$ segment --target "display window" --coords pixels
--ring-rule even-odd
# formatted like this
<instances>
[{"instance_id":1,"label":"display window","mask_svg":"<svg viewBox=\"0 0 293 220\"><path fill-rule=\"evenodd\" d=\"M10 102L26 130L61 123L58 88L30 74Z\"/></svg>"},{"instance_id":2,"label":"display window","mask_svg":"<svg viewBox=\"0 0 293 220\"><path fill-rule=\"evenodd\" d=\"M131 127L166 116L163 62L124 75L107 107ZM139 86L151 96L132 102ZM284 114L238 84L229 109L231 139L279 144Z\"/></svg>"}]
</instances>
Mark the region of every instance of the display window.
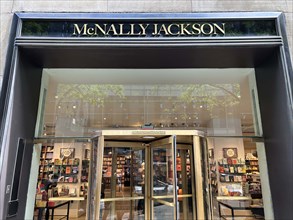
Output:
<instances>
[{"instance_id":1,"label":"display window","mask_svg":"<svg viewBox=\"0 0 293 220\"><path fill-rule=\"evenodd\" d=\"M41 101L44 107L44 111L40 112L40 137L79 136L90 137L95 130L104 129L179 129L194 129L203 131L210 135L225 136L260 135L260 120L258 104L258 97L255 82L254 68L227 69L43 69L43 76Z\"/></svg>"},{"instance_id":2,"label":"display window","mask_svg":"<svg viewBox=\"0 0 293 220\"><path fill-rule=\"evenodd\" d=\"M42 207L47 204L53 205L57 202L76 200L69 214L72 218L127 219L146 219L150 218L171 219L191 219L207 217L216 218L224 215L225 210L217 204L222 201L253 199L254 204L263 207L261 184L256 153L256 144L240 137L249 136L254 140L260 130L260 121L258 113L257 94L253 69L156 69L152 70L126 69L43 69L39 116L39 138L46 141L41 145L41 153L38 174L38 188L36 198L36 207ZM121 130L130 131L134 128L142 131L173 132L179 131L185 135L192 129L201 131L206 138L201 141L201 150L195 153L192 137L177 135L176 148L166 145L152 147L151 138L159 138L150 136L150 142L142 141L135 143L129 139L129 133L118 137L113 134L120 134ZM108 131L113 135L96 144L91 138L98 132ZM44 186L47 180L57 184L43 198ZM211 189L206 193L200 194L197 187ZM196 163L194 155L201 159L202 163ZM255 217L252 212L247 211L247 215ZM62 207L54 213L62 212ZM67 210L64 205L63 214ZM262 211L258 216L264 216ZM205 188L201 183L207 184Z\"/></svg>"},{"instance_id":3,"label":"display window","mask_svg":"<svg viewBox=\"0 0 293 220\"><path fill-rule=\"evenodd\" d=\"M264 218L264 200L266 196L262 189L262 181L265 185L266 180L265 175L267 175L265 169L266 165L266 161L264 158L264 145L258 141L251 138L208 138L209 169L211 192L214 216L220 218L227 216L231 216L232 212L236 212L235 216L240 215L252 218Z\"/></svg>"},{"instance_id":4,"label":"display window","mask_svg":"<svg viewBox=\"0 0 293 220\"><path fill-rule=\"evenodd\" d=\"M78 139L80 140L66 138L68 139L37 140L35 145L35 149L40 155L37 174L37 185L35 198L34 219L42 219L53 215L57 218L66 217L76 218L85 214L86 210L89 183L90 163L90 155L91 143L86 139Z\"/></svg>"}]
</instances>

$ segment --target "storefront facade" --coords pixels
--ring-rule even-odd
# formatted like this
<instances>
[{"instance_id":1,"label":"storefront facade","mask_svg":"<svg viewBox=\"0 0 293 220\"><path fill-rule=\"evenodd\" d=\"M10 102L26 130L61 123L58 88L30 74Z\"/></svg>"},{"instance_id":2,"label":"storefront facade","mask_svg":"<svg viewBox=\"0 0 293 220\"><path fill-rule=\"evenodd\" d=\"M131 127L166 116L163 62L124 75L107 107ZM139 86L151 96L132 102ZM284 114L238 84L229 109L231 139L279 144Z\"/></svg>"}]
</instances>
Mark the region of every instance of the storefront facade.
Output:
<instances>
[{"instance_id":1,"label":"storefront facade","mask_svg":"<svg viewBox=\"0 0 293 220\"><path fill-rule=\"evenodd\" d=\"M285 30L283 13L200 13L156 14L42 13L16 13L12 26L12 34L3 83L2 97L1 146L1 218L17 219L31 216L28 210L33 209L28 198L32 196L29 188L38 182L30 182L35 169L32 164L40 159L34 155L35 144L41 143L43 139L56 139L54 143L58 143L58 138L89 139L95 133L90 129L103 130L126 130L133 130L134 122L128 120L143 112L135 121L135 130L143 133L135 135L156 135L168 130L164 137L175 135L168 132L174 130L188 131L192 123L194 130L205 131L202 135L210 145L224 145L221 138L237 145L236 139L250 138L258 147L258 154L266 159L262 167L263 178L262 184L265 214L268 218L285 219L292 215L290 208L292 204L292 159L292 65ZM191 87L183 87L194 80L199 80L201 84L212 84L215 88L230 83L224 90L239 99L244 96L248 96L252 130L244 134L242 122L247 116L244 111L232 109L234 105L225 105L226 112L223 126L223 114L211 109L215 100L206 99L201 100L206 106L196 103L195 95L185 97L184 102L173 103L173 106L182 105L182 109L187 109L185 115L180 115L180 110L174 108L164 108L163 99L178 97L182 98ZM109 90L109 94L101 103L89 99L91 95L75 96L74 103L83 101L92 104L88 107L89 116L93 104L100 108L103 102L103 111L99 116L102 120L81 132L80 128L90 121L90 117L82 117L75 112L62 112L62 102L51 102L48 98L51 92L57 100L63 92L60 88L50 88L55 82L62 83L64 89L69 83L73 88L78 84L101 84L103 90ZM131 91L143 84L146 92L149 86L156 87L161 100L159 104L159 121L153 114L158 109L147 109L152 104L148 103L141 109L124 109L125 101L142 106L137 97L147 97ZM196 194L193 203L193 218L210 218L212 212L207 204L212 204L211 199L197 199L205 196L198 193L204 189L204 185L198 186L198 180L194 180L194 193L178 196L183 199ZM107 107L106 99L119 102L119 107L125 110L123 117L129 121L125 122L117 116L111 123L107 125L108 118L117 115L114 111L118 106ZM202 159L204 165L193 166L195 179L202 175L197 172L209 172L208 159L199 153L194 156ZM208 116L209 124L200 127L197 113L203 108L208 112L218 115ZM240 84L235 86L232 78L242 71L247 78L246 93ZM173 219L178 219L177 205L178 193L172 190ZM152 203L145 201L146 218L153 215ZM165 95L159 92L160 84L169 90L175 87L179 89ZM221 97L220 92L209 92L200 97ZM99 191L99 181L93 181L89 188ZM164 204L170 203L170 194L157 202ZM50 102L59 111L50 116ZM54 120L54 132L49 134L47 129ZM176 153L173 152L173 173L176 169ZM151 188L147 188L145 198L156 196L149 192ZM242 118L230 117L234 111L241 114ZM73 127L66 127L68 116ZM140 153L145 157L151 157L152 153ZM150 177L148 185L154 188L153 181ZM176 183L177 179L173 178L173 189L177 187ZM174 119L164 118L164 112ZM102 172L102 164L95 167ZM116 138L111 137L106 141L111 142ZM188 110L187 103L192 108L197 110ZM101 201L95 197L99 207ZM285 191L280 192L280 184ZM174 172L170 177L178 176ZM230 103L234 100L224 99ZM77 109L75 103L71 108ZM97 183L96 189L91 187ZM167 69L167 74L161 71ZM148 171L151 177L153 171ZM195 94L202 90L195 90ZM242 154L238 148L238 155ZM142 163L151 161L146 159ZM113 87L104 87L109 84ZM124 93L120 93L121 87Z\"/></svg>"}]
</instances>

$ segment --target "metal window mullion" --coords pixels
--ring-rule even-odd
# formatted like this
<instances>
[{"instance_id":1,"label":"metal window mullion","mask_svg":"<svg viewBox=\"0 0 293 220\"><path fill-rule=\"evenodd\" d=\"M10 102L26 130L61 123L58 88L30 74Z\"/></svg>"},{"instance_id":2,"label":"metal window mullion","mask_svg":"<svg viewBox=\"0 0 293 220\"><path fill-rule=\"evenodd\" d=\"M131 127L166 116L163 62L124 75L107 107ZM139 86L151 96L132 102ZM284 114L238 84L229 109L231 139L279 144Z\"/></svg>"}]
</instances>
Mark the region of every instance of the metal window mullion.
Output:
<instances>
[{"instance_id":1,"label":"metal window mullion","mask_svg":"<svg viewBox=\"0 0 293 220\"><path fill-rule=\"evenodd\" d=\"M177 154L176 147L176 135L173 135L172 138L172 143L171 147L173 158L173 196L174 212L174 220L176 220L178 219L177 206L177 179L176 162L176 152Z\"/></svg>"}]
</instances>

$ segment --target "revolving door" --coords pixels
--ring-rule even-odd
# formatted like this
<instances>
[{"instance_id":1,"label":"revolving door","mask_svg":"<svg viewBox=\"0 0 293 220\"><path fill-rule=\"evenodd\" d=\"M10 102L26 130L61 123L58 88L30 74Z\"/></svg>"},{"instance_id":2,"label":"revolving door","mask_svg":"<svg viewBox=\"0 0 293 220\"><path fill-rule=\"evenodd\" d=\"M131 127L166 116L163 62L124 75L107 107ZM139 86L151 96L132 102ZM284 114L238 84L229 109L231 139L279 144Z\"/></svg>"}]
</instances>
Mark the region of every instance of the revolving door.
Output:
<instances>
[{"instance_id":1,"label":"revolving door","mask_svg":"<svg viewBox=\"0 0 293 220\"><path fill-rule=\"evenodd\" d=\"M88 203L87 219L133 219L137 220L150 219L202 219L207 218L209 214L210 205L205 156L206 154L204 140L198 131L178 131L170 130L164 131L160 130L156 131L131 131L103 130L96 136L92 140L90 180Z\"/></svg>"}]
</instances>

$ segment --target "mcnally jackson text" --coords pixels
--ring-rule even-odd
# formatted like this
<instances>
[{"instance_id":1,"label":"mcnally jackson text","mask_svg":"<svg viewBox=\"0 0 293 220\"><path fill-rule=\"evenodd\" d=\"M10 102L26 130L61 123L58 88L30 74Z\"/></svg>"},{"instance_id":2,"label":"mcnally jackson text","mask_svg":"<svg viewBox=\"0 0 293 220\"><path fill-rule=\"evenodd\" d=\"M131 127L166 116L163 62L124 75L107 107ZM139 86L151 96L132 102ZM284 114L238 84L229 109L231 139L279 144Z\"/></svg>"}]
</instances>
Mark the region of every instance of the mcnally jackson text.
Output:
<instances>
[{"instance_id":1,"label":"mcnally jackson text","mask_svg":"<svg viewBox=\"0 0 293 220\"><path fill-rule=\"evenodd\" d=\"M182 36L180 37L189 36L225 36L225 23L202 22L202 23L185 23L170 23L166 24L162 23L151 23L153 24L145 23L95 23L73 24L73 36L91 37L124 36L136 36L138 37L143 36L147 37L166 36Z\"/></svg>"}]
</instances>

